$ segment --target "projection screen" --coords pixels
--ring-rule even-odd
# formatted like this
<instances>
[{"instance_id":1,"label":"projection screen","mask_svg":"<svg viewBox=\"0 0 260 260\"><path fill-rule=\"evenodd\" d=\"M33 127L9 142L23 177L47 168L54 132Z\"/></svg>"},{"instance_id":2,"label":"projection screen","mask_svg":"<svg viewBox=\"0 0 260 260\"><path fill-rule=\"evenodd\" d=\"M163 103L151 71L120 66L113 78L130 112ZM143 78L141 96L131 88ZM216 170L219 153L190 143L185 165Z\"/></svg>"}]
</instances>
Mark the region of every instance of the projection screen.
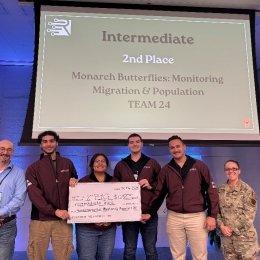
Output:
<instances>
[{"instance_id":1,"label":"projection screen","mask_svg":"<svg viewBox=\"0 0 260 260\"><path fill-rule=\"evenodd\" d=\"M39 133L47 129L58 131L61 138L77 140L102 139L124 139L131 133L136 132L142 135L144 139L160 140L165 139L174 134L180 134L183 138L198 140L259 140L259 130L254 72L249 14L218 13L142 10L49 6L41 6L38 54L32 138L36 138Z\"/></svg>"}]
</instances>

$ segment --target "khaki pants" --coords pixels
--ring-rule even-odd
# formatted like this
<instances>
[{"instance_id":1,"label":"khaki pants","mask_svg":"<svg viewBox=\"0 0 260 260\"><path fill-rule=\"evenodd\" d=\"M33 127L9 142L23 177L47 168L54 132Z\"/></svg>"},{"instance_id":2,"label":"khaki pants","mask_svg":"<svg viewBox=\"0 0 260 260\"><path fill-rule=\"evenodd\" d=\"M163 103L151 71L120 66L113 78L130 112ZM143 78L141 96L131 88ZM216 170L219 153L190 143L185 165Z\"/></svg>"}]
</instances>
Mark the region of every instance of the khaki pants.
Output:
<instances>
[{"instance_id":1,"label":"khaki pants","mask_svg":"<svg viewBox=\"0 0 260 260\"><path fill-rule=\"evenodd\" d=\"M69 260L71 255L73 251L72 234L72 225L65 223L67 222L62 220L52 221L44 221L32 220L29 227L29 239L27 251L29 260L46 260L46 254L48 249L49 243L51 240L55 260Z\"/></svg>"},{"instance_id":2,"label":"khaki pants","mask_svg":"<svg viewBox=\"0 0 260 260\"><path fill-rule=\"evenodd\" d=\"M186 214L178 213L168 210L166 227L172 255L175 260L185 260L186 255L186 251L187 241L189 241L190 246L193 260L207 260L207 246L208 232L204 227L206 216L204 212L194 213L188 213Z\"/></svg>"}]
</instances>

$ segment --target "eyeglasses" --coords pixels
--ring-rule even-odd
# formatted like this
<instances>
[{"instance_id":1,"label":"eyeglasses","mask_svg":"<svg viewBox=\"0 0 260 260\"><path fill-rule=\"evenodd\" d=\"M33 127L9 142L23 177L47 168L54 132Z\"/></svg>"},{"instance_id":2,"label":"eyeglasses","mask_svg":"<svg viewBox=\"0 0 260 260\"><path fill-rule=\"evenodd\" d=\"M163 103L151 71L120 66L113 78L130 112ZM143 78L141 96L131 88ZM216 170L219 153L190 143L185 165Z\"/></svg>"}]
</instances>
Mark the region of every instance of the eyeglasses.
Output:
<instances>
[{"instance_id":1,"label":"eyeglasses","mask_svg":"<svg viewBox=\"0 0 260 260\"><path fill-rule=\"evenodd\" d=\"M234 172L239 170L239 168L224 168L224 171L227 172Z\"/></svg>"},{"instance_id":2,"label":"eyeglasses","mask_svg":"<svg viewBox=\"0 0 260 260\"><path fill-rule=\"evenodd\" d=\"M105 163L106 165L106 160L96 160L93 162L98 163Z\"/></svg>"},{"instance_id":3,"label":"eyeglasses","mask_svg":"<svg viewBox=\"0 0 260 260\"><path fill-rule=\"evenodd\" d=\"M0 153L5 153L3 152L12 153L13 151L13 149L12 148L8 148L0 147Z\"/></svg>"}]
</instances>

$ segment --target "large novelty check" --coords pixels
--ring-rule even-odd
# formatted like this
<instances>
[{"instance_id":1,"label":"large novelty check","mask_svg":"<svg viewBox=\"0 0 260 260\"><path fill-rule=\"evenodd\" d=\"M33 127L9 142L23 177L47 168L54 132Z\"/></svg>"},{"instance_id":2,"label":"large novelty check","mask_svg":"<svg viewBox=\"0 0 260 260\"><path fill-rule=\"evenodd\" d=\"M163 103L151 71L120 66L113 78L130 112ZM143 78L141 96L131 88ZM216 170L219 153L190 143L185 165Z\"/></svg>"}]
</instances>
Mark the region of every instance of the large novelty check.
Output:
<instances>
[{"instance_id":1,"label":"large novelty check","mask_svg":"<svg viewBox=\"0 0 260 260\"><path fill-rule=\"evenodd\" d=\"M67 223L89 223L112 222L139 221L141 217L141 204L140 185L136 182L111 182L109 183L79 183L74 187L70 187L69 198L69 209L70 219Z\"/></svg>"}]
</instances>

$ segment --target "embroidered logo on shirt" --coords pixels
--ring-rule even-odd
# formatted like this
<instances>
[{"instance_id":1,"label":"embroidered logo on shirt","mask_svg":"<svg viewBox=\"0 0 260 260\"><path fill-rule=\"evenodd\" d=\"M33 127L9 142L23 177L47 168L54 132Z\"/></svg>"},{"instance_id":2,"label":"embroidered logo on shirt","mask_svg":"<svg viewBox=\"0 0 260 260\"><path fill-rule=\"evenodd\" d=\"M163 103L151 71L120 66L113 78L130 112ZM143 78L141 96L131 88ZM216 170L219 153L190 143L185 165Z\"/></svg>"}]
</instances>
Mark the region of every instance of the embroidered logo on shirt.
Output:
<instances>
[{"instance_id":1,"label":"embroidered logo on shirt","mask_svg":"<svg viewBox=\"0 0 260 260\"><path fill-rule=\"evenodd\" d=\"M63 169L60 171L61 173L65 172L69 172L69 169Z\"/></svg>"},{"instance_id":2,"label":"embroidered logo on shirt","mask_svg":"<svg viewBox=\"0 0 260 260\"><path fill-rule=\"evenodd\" d=\"M216 188L216 185L213 180L211 183L212 184L212 188Z\"/></svg>"}]
</instances>

